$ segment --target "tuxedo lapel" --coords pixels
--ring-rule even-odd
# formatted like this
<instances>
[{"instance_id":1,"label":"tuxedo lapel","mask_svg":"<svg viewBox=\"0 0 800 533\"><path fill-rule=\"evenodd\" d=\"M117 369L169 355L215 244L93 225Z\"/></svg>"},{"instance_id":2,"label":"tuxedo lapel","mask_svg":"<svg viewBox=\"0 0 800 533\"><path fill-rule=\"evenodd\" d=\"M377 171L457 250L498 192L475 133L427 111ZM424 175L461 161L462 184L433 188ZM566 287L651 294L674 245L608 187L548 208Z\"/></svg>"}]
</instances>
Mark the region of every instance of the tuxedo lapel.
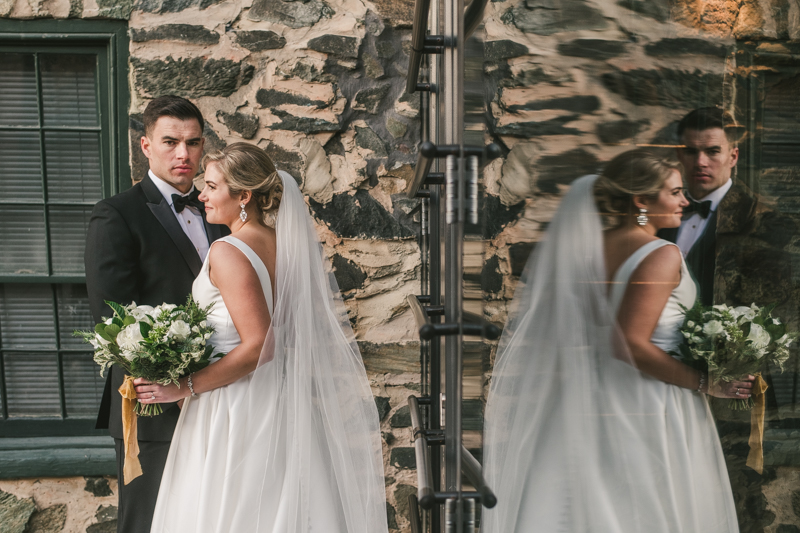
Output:
<instances>
[{"instance_id":1,"label":"tuxedo lapel","mask_svg":"<svg viewBox=\"0 0 800 533\"><path fill-rule=\"evenodd\" d=\"M148 200L148 207L168 234L183 257L195 277L198 275L202 267L202 262L193 244L181 227L176 217L169 204L155 185L151 180L147 174L140 184Z\"/></svg>"}]
</instances>

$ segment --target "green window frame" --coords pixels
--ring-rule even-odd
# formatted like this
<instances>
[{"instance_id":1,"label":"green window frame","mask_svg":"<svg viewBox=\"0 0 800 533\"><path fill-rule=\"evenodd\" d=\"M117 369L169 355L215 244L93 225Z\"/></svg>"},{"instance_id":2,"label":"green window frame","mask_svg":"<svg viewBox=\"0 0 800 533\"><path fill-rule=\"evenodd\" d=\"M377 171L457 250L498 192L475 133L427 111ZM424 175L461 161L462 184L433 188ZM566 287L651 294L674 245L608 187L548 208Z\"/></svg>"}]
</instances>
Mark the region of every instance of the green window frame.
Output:
<instances>
[{"instance_id":1,"label":"green window frame","mask_svg":"<svg viewBox=\"0 0 800 533\"><path fill-rule=\"evenodd\" d=\"M127 23L116 21L52 20L0 20L0 55L19 64L20 80L13 97L36 102L33 114L34 104L0 111L0 167L7 168L6 183L0 185L0 227L0 478L34 475L91 475L115 473L108 432L93 429L103 383L91 361L91 350L71 335L73 329L90 329L93 325L88 309L83 264L83 243L92 205L131 186L128 146L128 46ZM38 163L40 183L16 178L34 175ZM54 461L54 450L61 450L58 460ZM72 179L76 171L84 179Z\"/></svg>"}]
</instances>

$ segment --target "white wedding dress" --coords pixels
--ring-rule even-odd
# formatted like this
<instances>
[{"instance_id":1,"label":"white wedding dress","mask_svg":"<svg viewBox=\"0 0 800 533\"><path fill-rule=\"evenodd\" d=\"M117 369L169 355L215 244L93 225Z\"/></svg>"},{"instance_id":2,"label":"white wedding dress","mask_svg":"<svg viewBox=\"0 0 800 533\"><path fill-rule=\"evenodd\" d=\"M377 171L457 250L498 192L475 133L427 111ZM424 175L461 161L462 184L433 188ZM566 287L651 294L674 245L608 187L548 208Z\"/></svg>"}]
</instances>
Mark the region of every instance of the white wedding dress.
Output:
<instances>
[{"instance_id":1,"label":"white wedding dress","mask_svg":"<svg viewBox=\"0 0 800 533\"><path fill-rule=\"evenodd\" d=\"M373 395L334 279L325 268L327 262L299 188L291 176L281 171L284 188L275 228L277 240L274 298L269 273L257 254L239 239L229 236L219 240L234 246L247 256L258 275L273 320L255 371L231 384L186 399L177 424L164 471L150 532L156 533L386 533L387 525L379 423ZM207 320L216 328L210 342L217 352L230 353L241 341L218 289L210 282L207 259L193 286L193 296L202 307L214 303Z\"/></svg>"},{"instance_id":2,"label":"white wedding dress","mask_svg":"<svg viewBox=\"0 0 800 533\"><path fill-rule=\"evenodd\" d=\"M615 274L611 291L607 291L601 223L594 200L592 175L575 181L550 225L547 235L529 260L514 298L514 308L500 344L487 403L484 442L485 477L499 499L496 508L484 510L481 533L700 533L737 533L738 525L729 479L715 425L704 395L657 380L637 370L616 323L616 314L633 272L646 256L668 242L659 240L647 244L631 255ZM650 340L668 353L681 342L682 305L689 307L695 302L696 287L684 262L680 282L671 294Z\"/></svg>"}]
</instances>

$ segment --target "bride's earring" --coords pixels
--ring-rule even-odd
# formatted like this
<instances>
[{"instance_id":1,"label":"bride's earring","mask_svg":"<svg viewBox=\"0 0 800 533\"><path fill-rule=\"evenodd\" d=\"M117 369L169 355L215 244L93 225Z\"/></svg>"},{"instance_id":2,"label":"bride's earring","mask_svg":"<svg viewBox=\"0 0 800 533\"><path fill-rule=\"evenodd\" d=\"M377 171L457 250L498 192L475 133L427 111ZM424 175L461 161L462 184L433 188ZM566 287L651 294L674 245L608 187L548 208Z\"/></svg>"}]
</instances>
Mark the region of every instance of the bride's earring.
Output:
<instances>
[{"instance_id":1,"label":"bride's earring","mask_svg":"<svg viewBox=\"0 0 800 533\"><path fill-rule=\"evenodd\" d=\"M246 204L242 203L240 204L241 210L239 216L242 222L245 222L248 216L248 215L245 210L245 205Z\"/></svg>"},{"instance_id":2,"label":"bride's earring","mask_svg":"<svg viewBox=\"0 0 800 533\"><path fill-rule=\"evenodd\" d=\"M641 208L640 209L640 214L636 216L636 221L639 226L644 226L648 223L647 209Z\"/></svg>"}]
</instances>

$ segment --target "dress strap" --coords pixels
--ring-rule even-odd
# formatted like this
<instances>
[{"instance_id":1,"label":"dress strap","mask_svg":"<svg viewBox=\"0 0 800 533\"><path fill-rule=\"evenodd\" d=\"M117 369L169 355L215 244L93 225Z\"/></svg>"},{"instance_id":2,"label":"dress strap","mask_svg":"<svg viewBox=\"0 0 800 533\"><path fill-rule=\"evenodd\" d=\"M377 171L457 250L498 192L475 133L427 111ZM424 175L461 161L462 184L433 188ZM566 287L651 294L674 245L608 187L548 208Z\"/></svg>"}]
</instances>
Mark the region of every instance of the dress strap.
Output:
<instances>
[{"instance_id":1,"label":"dress strap","mask_svg":"<svg viewBox=\"0 0 800 533\"><path fill-rule=\"evenodd\" d=\"M658 239L647 243L642 246L629 256L618 269L614 277L610 300L610 307L616 314L626 291L630 277L644 259L652 252L664 246L674 244L662 239Z\"/></svg>"},{"instance_id":2,"label":"dress strap","mask_svg":"<svg viewBox=\"0 0 800 533\"><path fill-rule=\"evenodd\" d=\"M261 283L263 292L271 315L273 314L273 298L271 280L269 273L264 263L258 255L251 247L241 240L231 235L228 235L217 240L212 245L218 242L225 242L234 246L242 252L247 257L257 274Z\"/></svg>"}]
</instances>

